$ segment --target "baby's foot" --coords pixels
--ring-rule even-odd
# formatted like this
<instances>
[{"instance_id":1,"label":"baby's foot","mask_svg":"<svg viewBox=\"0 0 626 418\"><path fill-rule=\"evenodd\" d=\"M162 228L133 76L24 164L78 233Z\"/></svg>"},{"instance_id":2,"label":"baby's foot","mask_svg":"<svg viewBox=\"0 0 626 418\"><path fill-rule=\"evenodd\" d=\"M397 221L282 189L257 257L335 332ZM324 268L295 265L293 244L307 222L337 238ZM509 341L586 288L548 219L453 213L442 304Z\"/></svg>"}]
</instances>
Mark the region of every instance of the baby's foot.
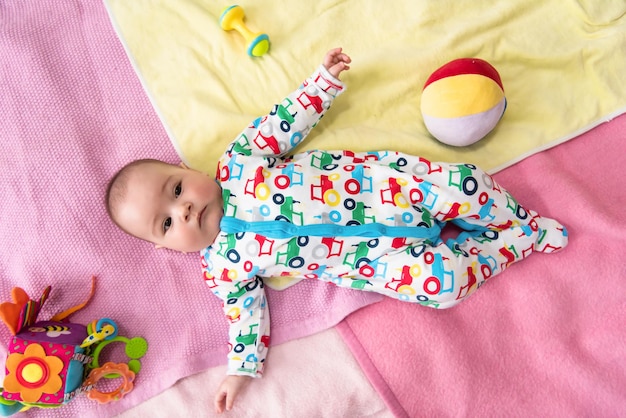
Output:
<instances>
[{"instance_id":1,"label":"baby's foot","mask_svg":"<svg viewBox=\"0 0 626 418\"><path fill-rule=\"evenodd\" d=\"M568 233L566 228L554 219L546 218L537 215L532 221L536 224L538 235L535 245L535 252L551 253L559 251L567 245L568 241Z\"/></svg>"}]
</instances>

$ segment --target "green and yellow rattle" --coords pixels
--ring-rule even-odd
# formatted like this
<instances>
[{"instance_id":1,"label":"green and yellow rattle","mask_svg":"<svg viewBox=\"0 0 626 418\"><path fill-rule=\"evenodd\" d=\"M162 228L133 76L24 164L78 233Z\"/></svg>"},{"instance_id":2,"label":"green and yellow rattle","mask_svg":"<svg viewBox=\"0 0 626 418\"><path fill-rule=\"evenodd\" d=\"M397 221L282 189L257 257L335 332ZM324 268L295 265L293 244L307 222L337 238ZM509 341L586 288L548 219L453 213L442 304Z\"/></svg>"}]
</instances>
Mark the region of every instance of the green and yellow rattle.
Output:
<instances>
[{"instance_id":1,"label":"green and yellow rattle","mask_svg":"<svg viewBox=\"0 0 626 418\"><path fill-rule=\"evenodd\" d=\"M259 57L265 54L269 49L269 38L267 34L263 33L256 33L247 28L243 21L245 16L243 8L237 5L233 5L224 9L220 17L219 22L222 29L226 31L235 30L243 36L247 44L247 52L250 57Z\"/></svg>"}]
</instances>

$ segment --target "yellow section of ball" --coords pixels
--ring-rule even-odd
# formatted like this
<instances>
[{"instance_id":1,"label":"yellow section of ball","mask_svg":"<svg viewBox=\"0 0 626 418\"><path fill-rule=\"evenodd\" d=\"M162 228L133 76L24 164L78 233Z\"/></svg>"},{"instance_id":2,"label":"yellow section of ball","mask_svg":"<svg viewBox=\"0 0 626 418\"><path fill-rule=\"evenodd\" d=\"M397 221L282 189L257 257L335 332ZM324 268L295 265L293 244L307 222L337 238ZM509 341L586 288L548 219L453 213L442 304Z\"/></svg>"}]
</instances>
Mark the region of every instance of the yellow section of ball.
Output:
<instances>
[{"instance_id":1,"label":"yellow section of ball","mask_svg":"<svg viewBox=\"0 0 626 418\"><path fill-rule=\"evenodd\" d=\"M436 81L430 84L424 89L421 100L421 110L426 115L441 118L452 118L472 115L489 110L502 100L504 93L498 84L490 78L476 74L462 74L460 75L447 77Z\"/></svg>"}]
</instances>

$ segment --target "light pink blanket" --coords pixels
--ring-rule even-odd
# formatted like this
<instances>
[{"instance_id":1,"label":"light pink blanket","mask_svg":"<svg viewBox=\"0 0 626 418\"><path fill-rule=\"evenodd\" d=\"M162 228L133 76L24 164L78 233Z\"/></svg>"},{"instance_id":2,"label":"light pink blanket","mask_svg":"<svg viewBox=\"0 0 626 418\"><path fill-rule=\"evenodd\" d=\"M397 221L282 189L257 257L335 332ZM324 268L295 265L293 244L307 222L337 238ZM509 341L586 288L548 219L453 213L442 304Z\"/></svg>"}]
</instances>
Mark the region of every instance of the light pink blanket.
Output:
<instances>
[{"instance_id":1,"label":"light pink blanket","mask_svg":"<svg viewBox=\"0 0 626 418\"><path fill-rule=\"evenodd\" d=\"M397 417L567 416L623 417L626 412L626 265L623 258L626 245L626 196L623 171L626 166L626 114L565 144L534 156L497 174L495 178L523 203L545 215L555 217L566 225L570 233L570 245L560 254L534 255L488 283L467 301L450 310L438 311L387 300L355 312L337 327L374 386Z\"/></svg>"},{"instance_id":2,"label":"light pink blanket","mask_svg":"<svg viewBox=\"0 0 626 418\"><path fill-rule=\"evenodd\" d=\"M98 277L95 297L87 307L71 318L81 324L107 316L117 321L124 337L143 336L150 345L133 392L118 402L100 406L82 395L60 410L29 412L34 417L109 417L164 390L180 378L225 362L226 325L219 302L202 282L198 257L154 250L150 245L125 236L108 221L102 201L107 180L121 165L136 158L153 157L177 162L177 157L116 36L101 1L45 1L0 2L0 90L0 165L3 175L0 193L0 301L9 300L11 287L20 286L37 299L46 285L52 285L52 294L39 318L43 320L86 299L92 274ZM272 337L275 344L321 331L337 323L347 314L378 299L376 295L346 291L314 282L301 284L281 293L270 292L269 302L272 307ZM5 358L10 335L6 328L0 325L0 362Z\"/></svg>"}]
</instances>

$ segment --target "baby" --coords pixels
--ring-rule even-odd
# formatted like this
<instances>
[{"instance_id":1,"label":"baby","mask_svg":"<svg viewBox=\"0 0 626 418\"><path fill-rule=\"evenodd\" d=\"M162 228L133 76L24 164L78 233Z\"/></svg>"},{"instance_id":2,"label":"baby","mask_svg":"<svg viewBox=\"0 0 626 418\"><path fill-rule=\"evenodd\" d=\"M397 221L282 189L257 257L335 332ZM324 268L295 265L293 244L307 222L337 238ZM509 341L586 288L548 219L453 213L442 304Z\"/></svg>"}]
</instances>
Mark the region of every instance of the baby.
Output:
<instances>
[{"instance_id":1,"label":"baby","mask_svg":"<svg viewBox=\"0 0 626 418\"><path fill-rule=\"evenodd\" d=\"M263 278L282 276L326 281L342 287L376 292L405 301L436 308L449 308L469 296L487 280L534 252L553 252L567 246L567 230L557 222L524 208L488 175L472 164L434 163L420 157L393 152L309 151L287 157L290 150L301 142L345 89L339 74L349 69L350 58L339 47L327 53L322 64L300 87L272 109L270 113L253 121L229 146L217 165L216 179L188 168L153 160L138 160L124 167L110 182L106 200L111 219L127 233L165 248L183 252L200 251L205 282L223 302L225 315L230 322L228 372L215 397L216 412L230 409L243 387L254 377L261 376L269 342L269 316ZM463 230L458 236L443 243L440 230L449 221Z\"/></svg>"}]
</instances>

